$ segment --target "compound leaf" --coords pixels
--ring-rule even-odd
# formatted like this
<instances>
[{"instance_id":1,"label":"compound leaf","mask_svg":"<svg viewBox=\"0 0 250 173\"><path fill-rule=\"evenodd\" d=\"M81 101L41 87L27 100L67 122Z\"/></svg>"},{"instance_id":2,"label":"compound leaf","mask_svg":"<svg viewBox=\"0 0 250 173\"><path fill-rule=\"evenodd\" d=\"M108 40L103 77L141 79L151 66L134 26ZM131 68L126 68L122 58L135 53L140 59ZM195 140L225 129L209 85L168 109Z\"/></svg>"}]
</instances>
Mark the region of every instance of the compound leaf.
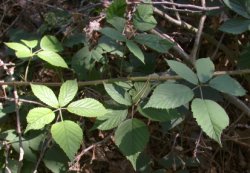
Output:
<instances>
[{"instance_id":1,"label":"compound leaf","mask_svg":"<svg viewBox=\"0 0 250 173\"><path fill-rule=\"evenodd\" d=\"M41 39L40 46L43 50L45 50L55 52L59 52L63 50L63 46L62 45L55 36L50 35L46 35Z\"/></svg>"}]
</instances>

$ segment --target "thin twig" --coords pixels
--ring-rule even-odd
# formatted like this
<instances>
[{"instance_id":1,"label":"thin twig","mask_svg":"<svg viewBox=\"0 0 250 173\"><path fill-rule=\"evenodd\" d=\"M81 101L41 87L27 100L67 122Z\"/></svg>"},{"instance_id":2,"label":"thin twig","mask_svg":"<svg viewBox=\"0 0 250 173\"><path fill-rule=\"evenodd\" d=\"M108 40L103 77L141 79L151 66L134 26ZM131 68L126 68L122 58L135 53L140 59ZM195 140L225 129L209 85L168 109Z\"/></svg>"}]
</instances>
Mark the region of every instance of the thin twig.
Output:
<instances>
[{"instance_id":1,"label":"thin twig","mask_svg":"<svg viewBox=\"0 0 250 173\"><path fill-rule=\"evenodd\" d=\"M197 33L198 29L188 23L184 21L179 21L173 18L159 9L158 8L154 8L154 12L170 22L174 24L190 31L194 33ZM237 54L231 50L227 48L224 44L218 44L218 41L212 36L203 32L202 33L202 37L203 35L205 39L214 45L217 46L219 45L219 48L227 55L230 60L235 60L233 59L237 58Z\"/></svg>"},{"instance_id":2,"label":"thin twig","mask_svg":"<svg viewBox=\"0 0 250 173\"><path fill-rule=\"evenodd\" d=\"M177 20L181 21L180 15L177 10L176 12L175 10L175 13ZM175 5L171 5L174 7L172 8L176 10L176 6ZM174 3L173 0L169 0L173 3Z\"/></svg>"},{"instance_id":3,"label":"thin twig","mask_svg":"<svg viewBox=\"0 0 250 173\"><path fill-rule=\"evenodd\" d=\"M223 6L207 7L198 6L189 4L183 4L171 2L166 1L158 2L150 2L138 1L140 2L136 1L129 1L128 4L139 4L141 3L146 4L161 5L168 5L173 6L173 5L179 8L187 8L196 9L202 11L208 11L219 10L223 8Z\"/></svg>"},{"instance_id":4,"label":"thin twig","mask_svg":"<svg viewBox=\"0 0 250 173\"><path fill-rule=\"evenodd\" d=\"M19 108L19 97L17 91L16 86L14 86L14 90L15 106L16 113L17 125L17 132L19 139L19 153L18 168L17 173L20 173L23 165L23 160L24 152L22 140L21 127L20 117Z\"/></svg>"},{"instance_id":5,"label":"thin twig","mask_svg":"<svg viewBox=\"0 0 250 173\"><path fill-rule=\"evenodd\" d=\"M76 158L71 162L70 166L71 165L72 168L74 164L74 163L78 163L82 156L90 150L97 146L102 144L106 142L112 137L113 133L110 133L109 135L102 140L93 144L81 151L81 153L76 156L78 157L74 157ZM69 169L70 171L70 168Z\"/></svg>"},{"instance_id":6,"label":"thin twig","mask_svg":"<svg viewBox=\"0 0 250 173\"><path fill-rule=\"evenodd\" d=\"M37 162L34 170L33 173L37 173L38 171L37 170L42 160L45 153L45 152L49 146L49 145L52 140L51 135L47 141L44 142L46 142L44 146L42 148L39 158Z\"/></svg>"},{"instance_id":7,"label":"thin twig","mask_svg":"<svg viewBox=\"0 0 250 173\"><path fill-rule=\"evenodd\" d=\"M206 14L203 14L200 19L200 20L197 32L196 31L196 36L193 48L190 56L190 61L191 59L192 63L195 63L196 57L197 59L197 54L200 44L201 37L204 26L204 25L206 18ZM205 7L205 0L202 0L201 3L202 3L202 7Z\"/></svg>"},{"instance_id":8,"label":"thin twig","mask_svg":"<svg viewBox=\"0 0 250 173\"><path fill-rule=\"evenodd\" d=\"M45 107L47 106L43 104L42 103L30 100L22 99L19 98L19 102L27 103L39 105ZM15 98L5 97L0 97L0 99L4 99L10 101L15 101Z\"/></svg>"},{"instance_id":9,"label":"thin twig","mask_svg":"<svg viewBox=\"0 0 250 173\"><path fill-rule=\"evenodd\" d=\"M182 79L180 76L176 75L171 76L167 74L161 75L159 75L155 73L155 74L150 75L146 76L128 77L116 78L107 79L88 81L84 81L78 82L78 86L80 87L94 85L99 85L105 83L113 83L121 81L127 82L125 81L138 81L136 82L143 81L159 81L174 80L178 80ZM62 85L62 83L58 82L53 82L49 83L43 82L21 82L17 81L7 82L1 82L0 80L0 86L3 85L7 85L12 86L16 85L17 86L29 86L30 84L47 85L45 86L57 87ZM243 75L250 74L250 69L245 69L245 70L225 71L219 71L215 72L213 76L219 76L227 74L228 75Z\"/></svg>"}]
</instances>

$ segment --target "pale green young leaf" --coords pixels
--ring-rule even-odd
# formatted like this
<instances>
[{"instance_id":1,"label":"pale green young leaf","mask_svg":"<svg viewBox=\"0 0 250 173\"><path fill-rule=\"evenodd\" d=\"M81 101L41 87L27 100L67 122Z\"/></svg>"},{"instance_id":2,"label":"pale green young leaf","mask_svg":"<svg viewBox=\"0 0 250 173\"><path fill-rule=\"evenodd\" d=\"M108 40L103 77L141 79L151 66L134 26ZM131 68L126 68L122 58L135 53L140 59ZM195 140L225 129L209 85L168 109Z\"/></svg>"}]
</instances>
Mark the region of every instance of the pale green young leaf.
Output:
<instances>
[{"instance_id":1,"label":"pale green young leaf","mask_svg":"<svg viewBox=\"0 0 250 173\"><path fill-rule=\"evenodd\" d=\"M67 106L67 110L72 113L80 116L89 117L97 117L105 115L108 112L104 106L98 101L94 99L90 98L85 98L71 103Z\"/></svg>"},{"instance_id":2,"label":"pale green young leaf","mask_svg":"<svg viewBox=\"0 0 250 173\"><path fill-rule=\"evenodd\" d=\"M31 84L31 87L32 91L36 97L44 103L52 107L57 108L59 107L59 103L57 99L57 98L52 90L46 86L42 85Z\"/></svg>"},{"instance_id":3,"label":"pale green young leaf","mask_svg":"<svg viewBox=\"0 0 250 173\"><path fill-rule=\"evenodd\" d=\"M117 103L128 106L132 105L132 100L130 96L126 90L120 86L119 86L115 84L104 84L104 87L106 91L112 99L116 101Z\"/></svg>"},{"instance_id":4,"label":"pale green young leaf","mask_svg":"<svg viewBox=\"0 0 250 173\"><path fill-rule=\"evenodd\" d=\"M223 76L218 76L214 78L209 82L209 86L219 91L236 96L244 96L246 94L246 90L239 84L239 82L228 75L221 75Z\"/></svg>"},{"instance_id":5,"label":"pale green young leaf","mask_svg":"<svg viewBox=\"0 0 250 173\"><path fill-rule=\"evenodd\" d=\"M196 71L197 71L197 75L199 79L200 82L204 83L211 79L213 75L215 68L213 62L209 59L211 58L200 58L202 59L198 59L195 63Z\"/></svg>"},{"instance_id":6,"label":"pale green young leaf","mask_svg":"<svg viewBox=\"0 0 250 173\"><path fill-rule=\"evenodd\" d=\"M127 156L126 157L130 162L132 165L135 171L137 169L137 165L138 159L141 153L142 152L138 152Z\"/></svg>"},{"instance_id":7,"label":"pale green young leaf","mask_svg":"<svg viewBox=\"0 0 250 173\"><path fill-rule=\"evenodd\" d=\"M26 118L28 123L28 127L26 129L26 133L28 130L35 129L33 130L41 129L46 125L50 123L54 120L55 116L55 114L51 109L40 107L36 108L34 108L30 110Z\"/></svg>"},{"instance_id":8,"label":"pale green young leaf","mask_svg":"<svg viewBox=\"0 0 250 173\"><path fill-rule=\"evenodd\" d=\"M20 40L27 46L30 48L35 48L37 46L38 42L38 40L22 40L24 39Z\"/></svg>"},{"instance_id":9,"label":"pale green young leaf","mask_svg":"<svg viewBox=\"0 0 250 173\"><path fill-rule=\"evenodd\" d=\"M211 100L194 99L192 102L191 107L193 114L194 117L201 128L208 136L216 141L221 145L221 136L222 132L229 124L229 119L227 114L223 108L218 104L215 102Z\"/></svg>"},{"instance_id":10,"label":"pale green young leaf","mask_svg":"<svg viewBox=\"0 0 250 173\"><path fill-rule=\"evenodd\" d=\"M51 130L52 137L55 141L63 150L66 154L70 160L72 160L77 151L80 147L80 146L83 141L83 133L81 127L77 124L72 121L66 120L65 121L59 122L52 125Z\"/></svg>"},{"instance_id":11,"label":"pale green young leaf","mask_svg":"<svg viewBox=\"0 0 250 173\"><path fill-rule=\"evenodd\" d=\"M18 58L22 59L23 58L29 58L33 56L32 52L28 49L23 49L25 50L16 51L15 54Z\"/></svg>"},{"instance_id":12,"label":"pale green young leaf","mask_svg":"<svg viewBox=\"0 0 250 173\"><path fill-rule=\"evenodd\" d=\"M6 46L16 51L22 51L29 50L30 52L30 49L24 45L20 43L12 42L8 42L3 44L7 45Z\"/></svg>"},{"instance_id":13,"label":"pale green young leaf","mask_svg":"<svg viewBox=\"0 0 250 173\"><path fill-rule=\"evenodd\" d=\"M179 107L191 101L194 96L194 94L192 90L186 86L184 85L179 84L171 83L166 82L157 86L154 91L148 102L144 107L145 108L149 108L149 107L153 108L162 109L169 109Z\"/></svg>"},{"instance_id":14,"label":"pale green young leaf","mask_svg":"<svg viewBox=\"0 0 250 173\"><path fill-rule=\"evenodd\" d=\"M40 46L40 47L44 50L55 52L59 52L63 50L62 44L61 44L55 36L50 35L46 35L41 39Z\"/></svg>"},{"instance_id":15,"label":"pale green young leaf","mask_svg":"<svg viewBox=\"0 0 250 173\"><path fill-rule=\"evenodd\" d=\"M152 29L157 25L157 21L155 19L153 15L153 6L150 4L141 4L137 6L136 9L135 15L133 17L133 23L136 29L140 30L141 31L147 31Z\"/></svg>"},{"instance_id":16,"label":"pale green young leaf","mask_svg":"<svg viewBox=\"0 0 250 173\"><path fill-rule=\"evenodd\" d=\"M198 84L198 79L195 73L188 67L184 64L180 62L172 60L168 60L167 62L171 69L178 75L189 82L195 84L195 85Z\"/></svg>"},{"instance_id":17,"label":"pale green young leaf","mask_svg":"<svg viewBox=\"0 0 250 173\"><path fill-rule=\"evenodd\" d=\"M130 51L131 52L143 63L145 63L145 59L144 61L145 58L143 53L139 46L137 44L130 40L127 40L126 43L127 46Z\"/></svg>"},{"instance_id":18,"label":"pale green young leaf","mask_svg":"<svg viewBox=\"0 0 250 173\"><path fill-rule=\"evenodd\" d=\"M108 130L112 129L116 127L120 124L126 119L128 112L128 110L109 110L109 112L108 113L101 117L97 117L97 129L102 130Z\"/></svg>"},{"instance_id":19,"label":"pale green young leaf","mask_svg":"<svg viewBox=\"0 0 250 173\"><path fill-rule=\"evenodd\" d=\"M132 90L131 88L129 92L132 97L133 103L137 103L141 100L142 100L148 96L151 90L150 83L151 82L135 82Z\"/></svg>"},{"instance_id":20,"label":"pale green young leaf","mask_svg":"<svg viewBox=\"0 0 250 173\"><path fill-rule=\"evenodd\" d=\"M41 51L36 55L40 58L45 61L54 66L65 68L68 68L68 66L63 58L58 54L54 52L50 51Z\"/></svg>"},{"instance_id":21,"label":"pale green young leaf","mask_svg":"<svg viewBox=\"0 0 250 173\"><path fill-rule=\"evenodd\" d=\"M146 146L149 140L149 131L145 123L140 120L133 118L134 119L129 119L120 124L115 132L115 137L114 135L115 143L124 155L127 156L132 155L143 150Z\"/></svg>"},{"instance_id":22,"label":"pale green young leaf","mask_svg":"<svg viewBox=\"0 0 250 173\"><path fill-rule=\"evenodd\" d=\"M125 36L121 34L121 33L114 29L109 27L106 27L98 31L110 38L114 40L122 41L126 41L126 40Z\"/></svg>"},{"instance_id":23,"label":"pale green young leaf","mask_svg":"<svg viewBox=\"0 0 250 173\"><path fill-rule=\"evenodd\" d=\"M70 101L72 101L76 94L78 90L78 85L76 80L66 80L68 81L64 82L60 88L60 90L58 98L59 103L60 107L66 106Z\"/></svg>"},{"instance_id":24,"label":"pale green young leaf","mask_svg":"<svg viewBox=\"0 0 250 173\"><path fill-rule=\"evenodd\" d=\"M174 46L174 43L172 43L165 39L163 39L160 37L156 35L152 34L137 34L135 37L135 41L140 44L145 45L154 50L161 53L167 53L170 48Z\"/></svg>"}]
</instances>

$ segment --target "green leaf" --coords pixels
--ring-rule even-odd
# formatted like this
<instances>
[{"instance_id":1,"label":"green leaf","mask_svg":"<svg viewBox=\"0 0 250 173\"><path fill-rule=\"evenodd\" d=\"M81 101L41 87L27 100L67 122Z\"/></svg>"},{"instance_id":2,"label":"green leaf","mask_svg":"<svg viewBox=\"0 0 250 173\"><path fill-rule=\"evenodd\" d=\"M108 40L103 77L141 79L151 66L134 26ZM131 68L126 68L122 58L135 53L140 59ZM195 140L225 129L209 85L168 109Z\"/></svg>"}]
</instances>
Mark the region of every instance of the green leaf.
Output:
<instances>
[{"instance_id":1,"label":"green leaf","mask_svg":"<svg viewBox=\"0 0 250 173\"><path fill-rule=\"evenodd\" d=\"M130 162L132 165L134 169L134 170L138 170L136 169L137 165L137 161L141 153L142 152L137 152L137 153L130 155L126 156L126 157Z\"/></svg>"},{"instance_id":2,"label":"green leaf","mask_svg":"<svg viewBox=\"0 0 250 173\"><path fill-rule=\"evenodd\" d=\"M89 117L96 117L105 115L107 112L106 108L98 101L94 99L90 98L86 98L84 99L83 99L73 102L68 105L67 110L72 113L80 116Z\"/></svg>"},{"instance_id":3,"label":"green leaf","mask_svg":"<svg viewBox=\"0 0 250 173\"><path fill-rule=\"evenodd\" d=\"M38 53L37 56L43 60L54 66L66 68L68 68L68 66L62 57L58 54L54 52L50 51L42 51Z\"/></svg>"},{"instance_id":4,"label":"green leaf","mask_svg":"<svg viewBox=\"0 0 250 173\"><path fill-rule=\"evenodd\" d=\"M65 121L59 122L52 125L51 129L51 133L53 138L57 144L61 147L71 161L73 159L83 140L83 133L81 127L77 124L72 121L66 120Z\"/></svg>"},{"instance_id":5,"label":"green leaf","mask_svg":"<svg viewBox=\"0 0 250 173\"><path fill-rule=\"evenodd\" d=\"M161 122L168 121L181 117L181 113L180 115L175 109L164 109L148 108L143 108L145 104L146 103L143 103L138 106L138 110L141 115L147 118L148 118L153 121L159 121Z\"/></svg>"},{"instance_id":6,"label":"green leaf","mask_svg":"<svg viewBox=\"0 0 250 173\"><path fill-rule=\"evenodd\" d=\"M112 18L107 20L108 24L109 23L121 33L123 32L126 22L126 19L125 19L121 17L114 17Z\"/></svg>"},{"instance_id":7,"label":"green leaf","mask_svg":"<svg viewBox=\"0 0 250 173\"><path fill-rule=\"evenodd\" d=\"M202 129L208 136L216 141L221 145L221 136L222 132L229 124L229 119L227 114L223 108L218 104L215 102L211 100L194 99L191 105L191 110L192 108L193 115L196 120L198 124Z\"/></svg>"},{"instance_id":8,"label":"green leaf","mask_svg":"<svg viewBox=\"0 0 250 173\"><path fill-rule=\"evenodd\" d=\"M246 94L246 90L234 79L228 75L221 75L223 76L218 76L214 78L209 82L209 86L210 86L215 89L222 92L236 96L244 96Z\"/></svg>"},{"instance_id":9,"label":"green leaf","mask_svg":"<svg viewBox=\"0 0 250 173\"><path fill-rule=\"evenodd\" d=\"M59 107L59 104L57 98L52 90L46 86L42 85L39 85L31 84L31 87L32 91L37 98L46 104L52 107L57 108Z\"/></svg>"},{"instance_id":10,"label":"green leaf","mask_svg":"<svg viewBox=\"0 0 250 173\"><path fill-rule=\"evenodd\" d=\"M16 51L25 51L25 49L30 51L30 49L24 45L20 43L13 42L9 42L4 44L6 45L6 46Z\"/></svg>"},{"instance_id":11,"label":"green leaf","mask_svg":"<svg viewBox=\"0 0 250 173\"><path fill-rule=\"evenodd\" d=\"M63 44L64 46L69 47L73 47L75 45L82 44L80 43L85 43L86 41L85 36L81 33L77 33L72 35L71 35L65 39L64 38Z\"/></svg>"},{"instance_id":12,"label":"green leaf","mask_svg":"<svg viewBox=\"0 0 250 173\"><path fill-rule=\"evenodd\" d=\"M117 16L118 17L123 17L125 13L127 4L126 1L127 0L113 0L111 6L110 4L107 10L106 15L106 16L108 20L112 19L112 18Z\"/></svg>"},{"instance_id":13,"label":"green leaf","mask_svg":"<svg viewBox=\"0 0 250 173\"><path fill-rule=\"evenodd\" d=\"M189 82L194 84L197 85L198 83L198 79L195 73L188 67L184 64L177 61L172 60L168 60L167 62L171 69L178 75Z\"/></svg>"},{"instance_id":14,"label":"green leaf","mask_svg":"<svg viewBox=\"0 0 250 173\"><path fill-rule=\"evenodd\" d=\"M246 31L249 31L250 29L250 20L240 18L236 18L234 19L230 19L225 22L220 26L219 30L220 30L227 33L234 34L240 34Z\"/></svg>"},{"instance_id":15,"label":"green leaf","mask_svg":"<svg viewBox=\"0 0 250 173\"><path fill-rule=\"evenodd\" d=\"M61 44L55 36L50 35L46 35L41 39L40 46L43 50L55 52L59 52L63 50L62 44Z\"/></svg>"},{"instance_id":16,"label":"green leaf","mask_svg":"<svg viewBox=\"0 0 250 173\"><path fill-rule=\"evenodd\" d=\"M137 104L140 100L142 100L147 97L151 90L150 83L151 82L135 82L134 85L134 89L130 89L130 92L129 92L132 97L133 103Z\"/></svg>"},{"instance_id":17,"label":"green leaf","mask_svg":"<svg viewBox=\"0 0 250 173\"><path fill-rule=\"evenodd\" d=\"M115 132L115 137L114 135L115 140L115 143L124 155L127 156L134 154L143 150L146 146L149 140L149 131L146 125L140 120L133 118L134 119L129 119L120 124Z\"/></svg>"},{"instance_id":18,"label":"green leaf","mask_svg":"<svg viewBox=\"0 0 250 173\"><path fill-rule=\"evenodd\" d=\"M10 43L5 43L6 46L16 51L15 53L18 58L23 58L32 57L33 54L32 53L30 49L24 45L19 43L13 42L8 42Z\"/></svg>"},{"instance_id":19,"label":"green leaf","mask_svg":"<svg viewBox=\"0 0 250 173\"><path fill-rule=\"evenodd\" d=\"M60 146L54 145L53 147L48 149L46 152L46 153L43 158L43 161L46 167L54 173L63 173L67 172L68 168L68 164L69 160L65 154L59 147Z\"/></svg>"},{"instance_id":20,"label":"green leaf","mask_svg":"<svg viewBox=\"0 0 250 173\"><path fill-rule=\"evenodd\" d=\"M27 46L30 48L35 48L37 46L38 42L38 40L22 40L24 39L20 40Z\"/></svg>"},{"instance_id":21,"label":"green leaf","mask_svg":"<svg viewBox=\"0 0 250 173\"><path fill-rule=\"evenodd\" d=\"M127 46L130 51L131 52L143 63L145 63L144 58L145 60L144 55L140 48L137 44L130 40L127 40L126 43Z\"/></svg>"},{"instance_id":22,"label":"green leaf","mask_svg":"<svg viewBox=\"0 0 250 173\"><path fill-rule=\"evenodd\" d=\"M30 50L26 49L25 49L21 51L16 51L15 54L18 58L28 58L33 56L32 52Z\"/></svg>"},{"instance_id":23,"label":"green leaf","mask_svg":"<svg viewBox=\"0 0 250 173\"><path fill-rule=\"evenodd\" d=\"M150 34L139 34L135 36L135 41L139 43L140 44L145 45L154 50L161 53L167 53L170 48L174 46L174 43L172 43L166 40L167 39L162 39L162 38L156 35Z\"/></svg>"},{"instance_id":24,"label":"green leaf","mask_svg":"<svg viewBox=\"0 0 250 173\"><path fill-rule=\"evenodd\" d=\"M195 63L196 71L197 71L197 75L199 79L200 82L204 83L211 79L213 76L213 75L215 68L213 62L209 59L211 58L200 58L202 59L198 59Z\"/></svg>"},{"instance_id":25,"label":"green leaf","mask_svg":"<svg viewBox=\"0 0 250 173\"><path fill-rule=\"evenodd\" d=\"M249 7L247 7L248 3L247 5L247 0L223 0L223 1L227 6L228 7L235 12L244 17L250 19Z\"/></svg>"},{"instance_id":26,"label":"green leaf","mask_svg":"<svg viewBox=\"0 0 250 173\"><path fill-rule=\"evenodd\" d=\"M98 31L110 38L114 40L123 41L127 40L126 39L125 36L121 34L121 33L114 29L109 27L106 27Z\"/></svg>"},{"instance_id":27,"label":"green leaf","mask_svg":"<svg viewBox=\"0 0 250 173\"><path fill-rule=\"evenodd\" d=\"M26 133L29 130L33 129L36 130L41 129L46 125L50 123L54 120L55 116L55 114L51 109L40 107L36 108L34 108L30 110L26 118L28 123L28 125L26 129Z\"/></svg>"},{"instance_id":28,"label":"green leaf","mask_svg":"<svg viewBox=\"0 0 250 173\"><path fill-rule=\"evenodd\" d=\"M76 94L78 90L78 85L76 80L66 80L68 81L64 82L60 88L59 96L58 99L60 107L66 106L70 101L72 101Z\"/></svg>"},{"instance_id":29,"label":"green leaf","mask_svg":"<svg viewBox=\"0 0 250 173\"><path fill-rule=\"evenodd\" d=\"M118 103L119 103L123 105L130 106L132 105L132 101L130 96L127 91L123 88L115 84L104 84L104 87L106 91L112 99L116 101Z\"/></svg>"},{"instance_id":30,"label":"green leaf","mask_svg":"<svg viewBox=\"0 0 250 173\"><path fill-rule=\"evenodd\" d=\"M112 129L116 127L120 124L126 119L128 112L128 110L110 110L108 113L101 117L99 117L97 118L97 122L95 122L99 125L97 125L97 129L102 130L108 130Z\"/></svg>"},{"instance_id":31,"label":"green leaf","mask_svg":"<svg viewBox=\"0 0 250 173\"><path fill-rule=\"evenodd\" d=\"M141 31L147 31L153 29L157 24L157 22L153 16L153 6L148 4L141 4L137 6L135 14L133 17L133 23L136 29L140 30Z\"/></svg>"},{"instance_id":32,"label":"green leaf","mask_svg":"<svg viewBox=\"0 0 250 173\"><path fill-rule=\"evenodd\" d=\"M168 109L175 108L185 104L189 102L193 98L194 94L192 90L186 86L184 85L172 83L165 83L158 85L155 89L147 104L146 104L144 108L153 107L151 108Z\"/></svg>"}]
</instances>

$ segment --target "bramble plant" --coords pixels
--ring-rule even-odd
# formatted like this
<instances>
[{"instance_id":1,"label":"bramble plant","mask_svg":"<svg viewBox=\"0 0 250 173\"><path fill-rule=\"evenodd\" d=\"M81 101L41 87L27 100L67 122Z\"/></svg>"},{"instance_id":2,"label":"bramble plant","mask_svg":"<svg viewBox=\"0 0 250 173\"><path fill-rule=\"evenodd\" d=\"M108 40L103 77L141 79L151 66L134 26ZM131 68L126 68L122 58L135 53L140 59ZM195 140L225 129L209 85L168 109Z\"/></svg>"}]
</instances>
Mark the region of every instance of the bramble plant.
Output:
<instances>
[{"instance_id":1,"label":"bramble plant","mask_svg":"<svg viewBox=\"0 0 250 173\"><path fill-rule=\"evenodd\" d=\"M89 28L84 31L88 32L84 38L76 36L69 40L60 42L54 35L46 35L39 39L30 40L22 39L18 42L4 42L7 47L14 50L17 58L28 62L25 72L25 83L19 84L31 86L32 94L41 101L36 103L39 107L27 108L29 113L20 115L26 118L25 130L16 135L13 128L0 133L0 137L7 141L20 156L24 154L23 160L19 158L19 161L8 158L0 167L9 168L8 162L18 166L17 172L22 171L22 164L26 161L38 160L34 169L37 173L40 162L43 161L45 166L54 173L67 172L68 168L67 162L77 162L77 155L81 149L84 155L85 132L102 131L106 132L120 151L131 163L135 171L141 171L142 167L150 164L143 162L143 166L141 162L146 156L146 150L151 138L150 121L168 124L168 130L180 125L187 118L186 114L191 113L201 131L195 150L199 147L199 142L202 132L223 147L222 133L229 125L229 117L226 111L212 95L226 94L238 97L246 95L246 91L237 80L231 77L227 72L221 73L216 73L214 64L211 57L202 58L186 59L186 63L162 56L165 66L170 68L164 70L164 74L157 74L155 68L156 63L154 54L161 55L170 54L169 49L185 51L175 41L166 37L157 35L152 31L157 25L157 19L153 16L154 10L153 1L147 0L137 3L129 3L124 0L114 0L106 10L106 23L102 24L93 22L96 28ZM41 59L55 68L71 69L74 73L72 79L61 82L59 91L53 90L44 83L29 82L28 77L30 61ZM249 0L223 0L225 5L242 17L231 19L223 23L219 30L229 33L238 34L249 30L250 23ZM80 86L103 84L101 88L93 88L104 95L100 98L92 97L87 95L83 97L79 90ZM77 51L72 57L71 62L66 61L61 55L66 47ZM0 118L14 110L13 106L1 109ZM14 95L15 109L19 118L19 100L18 96ZM87 117L93 125L89 130L84 122ZM14 85L14 93L19 85L12 81L8 85ZM39 158L33 153L42 150ZM103 76L111 78L103 81ZM113 63L115 64L113 69L109 66ZM61 149L65 155L60 154ZM0 143L3 148L5 143ZM91 149L101 143L97 143ZM58 158L54 157L58 154Z\"/></svg>"}]
</instances>

